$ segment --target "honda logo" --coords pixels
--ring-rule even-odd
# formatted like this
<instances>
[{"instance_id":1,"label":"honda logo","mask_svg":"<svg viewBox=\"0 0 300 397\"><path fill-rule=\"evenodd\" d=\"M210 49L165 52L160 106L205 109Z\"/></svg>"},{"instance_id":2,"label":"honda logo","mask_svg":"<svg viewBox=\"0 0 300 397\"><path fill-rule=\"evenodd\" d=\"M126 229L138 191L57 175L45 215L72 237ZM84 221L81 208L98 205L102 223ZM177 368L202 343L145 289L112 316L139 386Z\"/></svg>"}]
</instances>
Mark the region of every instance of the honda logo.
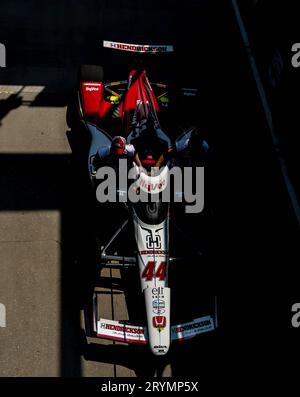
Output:
<instances>
[{"instance_id":1,"label":"honda logo","mask_svg":"<svg viewBox=\"0 0 300 397\"><path fill-rule=\"evenodd\" d=\"M152 318L153 327L156 328L158 328L160 330L165 328L166 326L166 317L164 316L156 316Z\"/></svg>"}]
</instances>

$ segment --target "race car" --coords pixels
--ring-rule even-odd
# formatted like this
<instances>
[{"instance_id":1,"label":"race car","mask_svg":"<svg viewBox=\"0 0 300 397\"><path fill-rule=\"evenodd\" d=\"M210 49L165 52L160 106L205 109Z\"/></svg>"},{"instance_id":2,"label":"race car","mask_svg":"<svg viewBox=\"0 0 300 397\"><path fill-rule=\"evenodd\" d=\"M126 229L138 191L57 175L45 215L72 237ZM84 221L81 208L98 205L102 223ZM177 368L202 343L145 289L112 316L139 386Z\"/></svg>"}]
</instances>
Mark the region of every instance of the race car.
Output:
<instances>
[{"instance_id":1,"label":"race car","mask_svg":"<svg viewBox=\"0 0 300 397\"><path fill-rule=\"evenodd\" d=\"M209 312L201 316L195 314L190 320L183 323L171 324L171 289L169 283L169 271L171 266L184 266L186 261L200 261L187 253L185 257L171 256L170 231L173 227L170 214L171 200L165 202L163 196L170 184L169 172L181 161L185 162L187 157L186 152L200 157L207 149L208 143L199 135L195 125L182 131L175 139L165 132L160 122L160 116L169 105L168 85L160 82L150 82L146 71L139 62L138 66L130 70L126 80L109 82L105 81L102 66L84 65L80 68L77 98L79 117L90 137L90 142L87 161L89 177L98 201L105 202L97 194L105 166L115 164L117 159L125 161L135 171L130 186L136 195L141 194L148 200L131 201L127 191L118 185L116 189L118 204L125 207L128 215L126 219L106 242L102 242L99 257L100 266L123 269L134 267L139 274L140 288L145 304L146 320L145 324L133 324L127 321L98 318L98 301L95 293L90 306L86 308L86 331L88 335L131 343L147 344L155 355L165 355L169 350L172 341L180 341L194 337L202 333L215 330L218 326L216 297L213 297ZM175 51L172 45L143 45L104 41L104 47L120 52L125 51L142 54L146 53L153 55ZM125 229L132 237L133 245L130 249L131 255L116 251L116 241ZM195 88L184 88L183 93L189 96L195 95ZM131 145L132 156L126 156L125 145ZM174 195L178 198L185 194L181 191L175 191ZM116 143L117 153L112 153ZM119 162L114 169L120 169Z\"/></svg>"}]
</instances>

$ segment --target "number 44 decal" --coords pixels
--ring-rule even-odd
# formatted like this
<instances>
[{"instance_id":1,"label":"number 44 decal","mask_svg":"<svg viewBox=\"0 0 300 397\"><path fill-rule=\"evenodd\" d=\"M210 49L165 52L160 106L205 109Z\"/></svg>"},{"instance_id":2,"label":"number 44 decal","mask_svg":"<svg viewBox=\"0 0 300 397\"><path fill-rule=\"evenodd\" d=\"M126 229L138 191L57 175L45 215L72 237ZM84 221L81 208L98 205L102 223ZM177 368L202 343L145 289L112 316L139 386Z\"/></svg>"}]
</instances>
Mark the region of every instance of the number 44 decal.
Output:
<instances>
[{"instance_id":1,"label":"number 44 decal","mask_svg":"<svg viewBox=\"0 0 300 397\"><path fill-rule=\"evenodd\" d=\"M145 267L142 273L142 278L145 278L145 281L152 281L153 278L157 278L161 281L164 281L165 279L166 267L166 262L161 262L157 270L155 272L155 266L156 262L154 261L149 261Z\"/></svg>"}]
</instances>

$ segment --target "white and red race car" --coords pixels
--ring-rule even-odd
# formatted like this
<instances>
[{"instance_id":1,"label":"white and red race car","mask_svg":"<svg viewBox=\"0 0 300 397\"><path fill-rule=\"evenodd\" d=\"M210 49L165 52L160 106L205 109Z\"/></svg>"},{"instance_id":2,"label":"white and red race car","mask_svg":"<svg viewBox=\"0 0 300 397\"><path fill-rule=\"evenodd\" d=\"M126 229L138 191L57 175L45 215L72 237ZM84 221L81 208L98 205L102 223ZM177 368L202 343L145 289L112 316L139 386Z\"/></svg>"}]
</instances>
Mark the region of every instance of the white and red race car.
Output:
<instances>
[{"instance_id":1,"label":"white and red race car","mask_svg":"<svg viewBox=\"0 0 300 397\"><path fill-rule=\"evenodd\" d=\"M209 313L204 313L200 317L196 315L187 322L171 324L171 290L168 277L170 265L184 263L187 258L172 257L169 237L170 227L173 227L170 221L170 203L159 199L148 202L133 202L121 200L120 205L125 205L128 212L128 217L109 240L107 244L102 245L100 257L101 266L116 268L136 267L140 281L140 288L144 297L146 316L144 325L134 325L127 321L98 318L97 301L95 294L91 307L86 309L86 327L88 333L101 338L106 338L130 343L149 344L151 351L156 355L166 355L172 341L180 341L194 337L202 333L215 330L218 326L215 296ZM92 184L96 186L99 169L95 166L99 148L110 147L114 135L122 135L127 143L134 146L143 168L143 172L137 171L137 188L147 194L158 197L168 185L168 172L172 167L177 154L175 148L185 148L191 140L195 129L192 127L185 131L174 141L163 131L158 116L163 108L168 105L168 88L166 84L149 82L145 69L139 67L130 70L127 81L107 82L103 79L103 69L99 66L83 65L81 69L78 91L78 105L80 118L91 138L88 157L88 171ZM140 45L104 41L104 47L120 51L154 54L174 51L172 45ZM109 252L110 248L118 237L127 227L131 232L135 247L130 255L125 256L121 253ZM139 168L134 156L132 160L133 167ZM187 95L193 95L193 89L186 89ZM155 176L151 171L151 166L156 168ZM147 129L147 140L142 139ZM92 310L92 322L88 319ZM105 160L100 165L105 166ZM149 132L149 122L151 127Z\"/></svg>"}]
</instances>

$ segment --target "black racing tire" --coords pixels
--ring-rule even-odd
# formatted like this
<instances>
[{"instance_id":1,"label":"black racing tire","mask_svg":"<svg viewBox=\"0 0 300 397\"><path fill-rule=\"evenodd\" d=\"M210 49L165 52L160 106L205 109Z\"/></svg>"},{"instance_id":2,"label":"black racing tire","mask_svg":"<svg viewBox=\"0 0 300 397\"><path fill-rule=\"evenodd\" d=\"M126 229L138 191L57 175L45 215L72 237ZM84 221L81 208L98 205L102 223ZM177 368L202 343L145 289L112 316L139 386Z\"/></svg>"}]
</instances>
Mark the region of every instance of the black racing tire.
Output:
<instances>
[{"instance_id":1,"label":"black racing tire","mask_svg":"<svg viewBox=\"0 0 300 397\"><path fill-rule=\"evenodd\" d=\"M79 76L78 74L79 83L84 82L102 82L104 76L103 67L98 65L81 65L79 69Z\"/></svg>"}]
</instances>

